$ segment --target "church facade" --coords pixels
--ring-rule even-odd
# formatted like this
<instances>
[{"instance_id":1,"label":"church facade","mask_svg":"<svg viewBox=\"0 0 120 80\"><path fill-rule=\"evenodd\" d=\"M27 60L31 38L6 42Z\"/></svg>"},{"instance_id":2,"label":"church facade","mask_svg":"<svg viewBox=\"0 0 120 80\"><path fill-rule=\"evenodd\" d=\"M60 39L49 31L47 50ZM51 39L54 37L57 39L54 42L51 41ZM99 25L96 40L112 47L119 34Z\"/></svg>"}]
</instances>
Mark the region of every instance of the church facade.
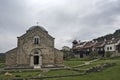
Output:
<instances>
[{"instance_id":1,"label":"church facade","mask_svg":"<svg viewBox=\"0 0 120 80\"><path fill-rule=\"evenodd\" d=\"M25 68L36 68L49 67L53 67L62 66L63 64L63 53L59 50L55 48L54 47L54 42L55 38L54 38L50 35L49 35L47 30L40 26L33 26L29 28L26 32L26 33L19 37L17 37L18 40L17 47L7 52L6 53L6 66L10 68L14 67Z\"/></svg>"}]
</instances>

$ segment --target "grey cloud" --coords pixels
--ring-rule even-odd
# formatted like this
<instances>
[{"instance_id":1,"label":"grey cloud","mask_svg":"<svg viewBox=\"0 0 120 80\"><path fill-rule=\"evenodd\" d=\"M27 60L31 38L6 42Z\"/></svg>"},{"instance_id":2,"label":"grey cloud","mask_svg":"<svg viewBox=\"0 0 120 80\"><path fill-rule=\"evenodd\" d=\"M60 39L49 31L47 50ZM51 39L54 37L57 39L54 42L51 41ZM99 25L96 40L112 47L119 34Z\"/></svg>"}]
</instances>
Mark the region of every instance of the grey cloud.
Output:
<instances>
[{"instance_id":1,"label":"grey cloud","mask_svg":"<svg viewBox=\"0 0 120 80\"><path fill-rule=\"evenodd\" d=\"M91 26L96 27L100 25L100 26L103 25L107 25L111 24L112 26L112 22L113 24L116 20L116 17L119 16L120 12L120 1L119 0L110 2L108 0L108 3L102 3L102 2L98 4L97 3L97 8L96 12L94 12L90 14L86 15L88 16L83 17L81 21L80 22L84 24L91 25L89 26L93 25Z\"/></svg>"},{"instance_id":2,"label":"grey cloud","mask_svg":"<svg viewBox=\"0 0 120 80\"><path fill-rule=\"evenodd\" d=\"M35 0L38 1L36 5L36 3L30 3L30 1L28 0L22 0L24 1L18 0L0 0L0 12L1 10L0 17L0 31L1 33L0 38L3 38L1 37L6 36L8 40L5 41L9 46L8 48L6 45L3 46L4 41L2 39L2 42L0 39L0 48L1 52L5 52L3 51L8 50L12 47L16 46L16 37L24 33L25 33L26 29L28 29L31 25L35 24L35 21L39 20L40 24L38 24L46 28L52 36L56 38L56 47L60 49L62 46L66 45L71 46L71 44L72 40L77 39L84 40L88 40L101 36L105 34L113 31L120 27L114 27L114 22L118 22L116 18L118 18L120 11L120 5L119 7L120 1L118 0L114 1L110 0L91 0L93 1L87 0L58 0L57 2L53 0L50 1L48 0L49 3L40 5L44 1L40 0ZM120 23L116 23L117 26Z\"/></svg>"},{"instance_id":3,"label":"grey cloud","mask_svg":"<svg viewBox=\"0 0 120 80\"><path fill-rule=\"evenodd\" d=\"M69 42L72 41L74 39L89 40L94 38L97 37L101 36L111 31L112 31L113 23L117 20L115 20L117 15L119 15L119 10L118 12L119 6L115 6L119 4L119 1L112 2L109 0L104 2L104 1L99 2L99 1L91 7L87 6L80 6L80 2L82 1L77 0L75 1L70 1L65 4L60 6L56 6L56 7L51 9L51 8L45 11L45 13L43 10L42 14L40 13L39 12L39 16L41 20L45 25L47 21L47 24L51 33L52 34L58 39L60 39L66 35L72 38L69 39L71 40L67 40L64 42L72 44ZM95 11L88 13L87 12L90 12L92 7L95 7ZM84 10L81 11L81 7L88 10L84 12ZM86 14L83 16L79 18L79 15L84 15L82 14L86 12L87 16ZM108 27L111 27L111 29L109 28L108 30ZM61 43L57 41L60 45ZM72 6L71 4L72 2ZM57 29L57 33L56 31ZM62 35L59 35L60 34ZM62 43L62 40L61 41Z\"/></svg>"}]
</instances>

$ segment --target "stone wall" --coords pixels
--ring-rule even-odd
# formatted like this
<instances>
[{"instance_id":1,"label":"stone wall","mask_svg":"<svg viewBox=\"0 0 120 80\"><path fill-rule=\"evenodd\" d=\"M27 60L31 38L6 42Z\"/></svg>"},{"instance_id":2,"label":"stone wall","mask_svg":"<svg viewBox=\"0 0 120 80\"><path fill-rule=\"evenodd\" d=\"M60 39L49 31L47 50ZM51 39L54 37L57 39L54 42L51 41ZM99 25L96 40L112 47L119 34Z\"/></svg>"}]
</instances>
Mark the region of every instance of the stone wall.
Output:
<instances>
[{"instance_id":1,"label":"stone wall","mask_svg":"<svg viewBox=\"0 0 120 80\"><path fill-rule=\"evenodd\" d=\"M29 64L30 62L30 58L29 54L30 55L32 50L35 49L39 48L41 50L42 54L42 61L43 59L42 63L45 64L54 64L54 50L53 52L54 44L54 38L52 38L49 34L38 29L33 29L35 30L29 31L25 34L22 36L18 38L18 48L19 46L18 53L18 64ZM36 45L36 44L33 43L34 36L36 36L36 35L40 37L40 43Z\"/></svg>"},{"instance_id":2,"label":"stone wall","mask_svg":"<svg viewBox=\"0 0 120 80\"><path fill-rule=\"evenodd\" d=\"M41 66L48 65L63 64L63 53L60 51L56 49L54 49L54 38L48 34L48 32L43 31L39 28L35 28L35 29L28 31L24 34L22 36L18 37L18 40L17 49L13 49L13 50L7 52L6 57L6 64L9 65L13 65L17 64L18 65L30 65L30 67L32 62L33 64L33 60L32 60L34 56L32 58L31 56L33 55L32 51L36 49L39 49L40 51L40 55L38 56L42 59L39 60L42 60L38 62L43 65ZM34 44L34 37L37 36L40 38L39 41L41 43L37 44ZM10 64L9 62L10 60Z\"/></svg>"},{"instance_id":3,"label":"stone wall","mask_svg":"<svg viewBox=\"0 0 120 80\"><path fill-rule=\"evenodd\" d=\"M53 53L52 49L48 48L49 49L44 49L44 52L42 52L42 65L49 65L52 64L50 65L54 64L54 51Z\"/></svg>"},{"instance_id":4,"label":"stone wall","mask_svg":"<svg viewBox=\"0 0 120 80\"><path fill-rule=\"evenodd\" d=\"M11 50L7 52L6 53L6 66L9 66L16 65L17 61L16 63L17 59L16 61L17 49L17 48Z\"/></svg>"},{"instance_id":5,"label":"stone wall","mask_svg":"<svg viewBox=\"0 0 120 80\"><path fill-rule=\"evenodd\" d=\"M57 49L53 49L55 50L55 64L58 66L63 65L63 52Z\"/></svg>"}]
</instances>

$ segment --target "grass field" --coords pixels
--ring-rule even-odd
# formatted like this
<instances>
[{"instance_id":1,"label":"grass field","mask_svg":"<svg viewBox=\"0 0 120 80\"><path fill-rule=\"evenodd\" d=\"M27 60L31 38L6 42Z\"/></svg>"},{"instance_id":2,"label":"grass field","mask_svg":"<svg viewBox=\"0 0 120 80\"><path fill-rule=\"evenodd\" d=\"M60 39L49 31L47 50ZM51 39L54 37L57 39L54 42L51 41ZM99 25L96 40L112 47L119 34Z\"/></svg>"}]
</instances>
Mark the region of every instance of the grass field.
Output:
<instances>
[{"instance_id":1,"label":"grass field","mask_svg":"<svg viewBox=\"0 0 120 80\"><path fill-rule=\"evenodd\" d=\"M35 70L31 71L27 70L29 71L18 71L8 72L13 75L8 75L6 76L4 71L4 73L0 73L0 79L3 78L9 78L22 77L26 78L27 77L32 77L37 76L42 72L40 71L36 71L38 70L33 71Z\"/></svg>"},{"instance_id":2,"label":"grass field","mask_svg":"<svg viewBox=\"0 0 120 80\"><path fill-rule=\"evenodd\" d=\"M78 72L77 71L67 70L52 70L54 71L49 71L49 72L45 74L45 76L49 76L58 75L71 74L77 74Z\"/></svg>"},{"instance_id":3,"label":"grass field","mask_svg":"<svg viewBox=\"0 0 120 80\"><path fill-rule=\"evenodd\" d=\"M73 67L84 63L86 61L74 61L76 60L72 61L71 60L69 61L64 61L64 63L66 66Z\"/></svg>"},{"instance_id":4,"label":"grass field","mask_svg":"<svg viewBox=\"0 0 120 80\"><path fill-rule=\"evenodd\" d=\"M53 78L41 79L44 80L119 80L120 78L120 56L119 58L107 59L102 59L91 63L91 64L79 67L77 68L80 69L86 69L100 64L104 62L115 62L116 64L117 65L107 68L106 68L103 70L99 72L94 72L84 75L80 76L68 77L57 78ZM12 73L12 76L7 76L3 75L6 73L0 73L0 79L3 78L7 78L22 77L33 77L37 76L41 74L41 71L36 70L34 71L21 71L9 72ZM82 72L71 70L66 70L62 69L64 70L51 70L42 74L44 76L54 76L58 75L71 74L77 74ZM64 61L64 64L67 66L73 67L84 63L89 60L84 59L86 60L82 59L70 59L72 60L68 60ZM4 67L4 63L0 63L0 67L2 68Z\"/></svg>"},{"instance_id":5,"label":"grass field","mask_svg":"<svg viewBox=\"0 0 120 80\"><path fill-rule=\"evenodd\" d=\"M88 67L90 67L96 65L94 64L98 64L102 62L115 62L116 64L116 66L110 67L103 70L99 72L94 72L86 75L71 77L65 77L59 78L55 78L49 79L51 78L47 79L43 79L46 80L120 80L120 58L114 58L114 59L100 60L95 62ZM85 66L85 67L82 68L89 68ZM76 62L77 65L79 63L77 62ZM75 65L75 61L74 64Z\"/></svg>"},{"instance_id":6,"label":"grass field","mask_svg":"<svg viewBox=\"0 0 120 80\"><path fill-rule=\"evenodd\" d=\"M0 63L0 68L4 68L5 67L5 63Z\"/></svg>"}]
</instances>

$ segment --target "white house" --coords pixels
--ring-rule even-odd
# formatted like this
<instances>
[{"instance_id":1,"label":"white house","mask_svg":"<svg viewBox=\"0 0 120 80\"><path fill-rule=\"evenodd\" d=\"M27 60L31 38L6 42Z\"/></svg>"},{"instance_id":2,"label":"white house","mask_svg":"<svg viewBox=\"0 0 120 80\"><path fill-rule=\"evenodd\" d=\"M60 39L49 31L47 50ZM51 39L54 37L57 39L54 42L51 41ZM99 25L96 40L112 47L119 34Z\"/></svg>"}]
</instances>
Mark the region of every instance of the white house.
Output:
<instances>
[{"instance_id":1,"label":"white house","mask_svg":"<svg viewBox=\"0 0 120 80\"><path fill-rule=\"evenodd\" d=\"M104 48L106 53L106 51L110 51L114 53L113 56L117 56L120 55L119 50L119 48L118 48L120 44L120 39L113 39L109 41L108 40Z\"/></svg>"},{"instance_id":2,"label":"white house","mask_svg":"<svg viewBox=\"0 0 120 80\"><path fill-rule=\"evenodd\" d=\"M63 46L62 49L64 51L70 51L71 49L71 48L67 46Z\"/></svg>"},{"instance_id":3,"label":"white house","mask_svg":"<svg viewBox=\"0 0 120 80\"><path fill-rule=\"evenodd\" d=\"M113 43L109 43L105 45L105 51L116 51L116 45Z\"/></svg>"}]
</instances>

